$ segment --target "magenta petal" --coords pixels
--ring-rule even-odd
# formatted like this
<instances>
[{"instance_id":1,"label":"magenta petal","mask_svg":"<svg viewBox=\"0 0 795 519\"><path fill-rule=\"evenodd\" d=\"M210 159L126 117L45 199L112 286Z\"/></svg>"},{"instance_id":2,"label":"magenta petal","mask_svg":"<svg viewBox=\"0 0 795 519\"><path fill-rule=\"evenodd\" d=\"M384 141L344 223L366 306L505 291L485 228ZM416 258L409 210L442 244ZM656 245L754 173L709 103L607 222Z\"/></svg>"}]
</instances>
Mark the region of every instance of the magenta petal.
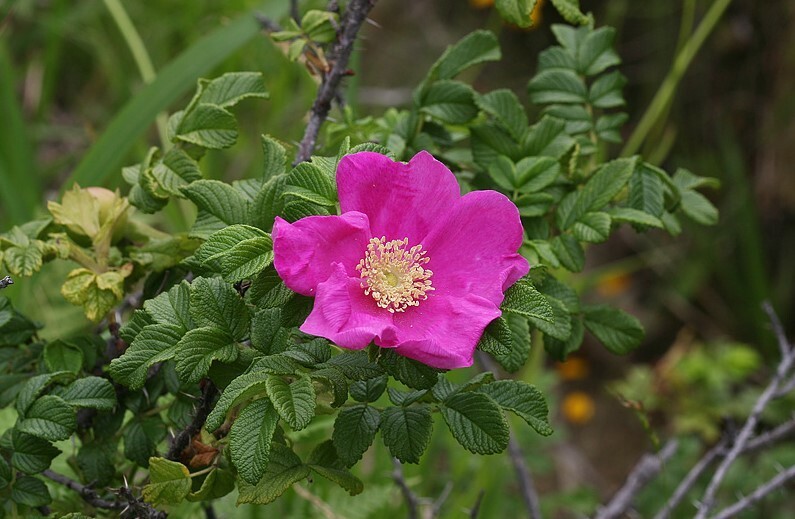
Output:
<instances>
[{"instance_id":1,"label":"magenta petal","mask_svg":"<svg viewBox=\"0 0 795 519\"><path fill-rule=\"evenodd\" d=\"M506 196L494 191L475 191L464 196L422 243L430 259L427 267L433 271L432 283L437 295L460 297L465 294L477 294L487 299L497 306L501 304L506 289L529 271L528 262L517 252L522 243L524 233L517 208Z\"/></svg>"},{"instance_id":2,"label":"magenta petal","mask_svg":"<svg viewBox=\"0 0 795 519\"><path fill-rule=\"evenodd\" d=\"M450 211L459 198L460 190L454 175L441 163L426 152L421 152L414 156L408 164L396 162L380 154L369 152L361 152L344 157L340 162L337 172L337 182L341 212L359 211L369 216L370 226L374 237L385 236L389 241L408 237L411 244L418 244L440 219Z\"/></svg>"},{"instance_id":3,"label":"magenta petal","mask_svg":"<svg viewBox=\"0 0 795 519\"><path fill-rule=\"evenodd\" d=\"M341 347L349 349L362 349L375 339L376 343L387 345L394 345L396 338L396 329L392 322L392 314L377 306L372 298L364 294L358 278L350 278L341 264L335 264L331 276L324 282L318 285L313 309L308 318L300 328L304 333L325 337Z\"/></svg>"},{"instance_id":4,"label":"magenta petal","mask_svg":"<svg viewBox=\"0 0 795 519\"><path fill-rule=\"evenodd\" d=\"M369 223L366 215L356 212L349 212L340 216L314 216L303 218L292 224L278 217L275 220L272 233L274 254L274 265L279 275L290 289L303 295L314 296L318 285L328 279L332 272L334 263L342 264L349 276L359 277L355 267L363 256L370 237Z\"/></svg>"},{"instance_id":5,"label":"magenta petal","mask_svg":"<svg viewBox=\"0 0 795 519\"><path fill-rule=\"evenodd\" d=\"M435 294L416 307L408 309L405 313L395 313L394 322L398 329L398 338L397 353L436 368L449 369L472 366L473 354L486 326L493 320L501 315L500 310L490 301L474 294L466 294L461 297L446 297Z\"/></svg>"}]
</instances>

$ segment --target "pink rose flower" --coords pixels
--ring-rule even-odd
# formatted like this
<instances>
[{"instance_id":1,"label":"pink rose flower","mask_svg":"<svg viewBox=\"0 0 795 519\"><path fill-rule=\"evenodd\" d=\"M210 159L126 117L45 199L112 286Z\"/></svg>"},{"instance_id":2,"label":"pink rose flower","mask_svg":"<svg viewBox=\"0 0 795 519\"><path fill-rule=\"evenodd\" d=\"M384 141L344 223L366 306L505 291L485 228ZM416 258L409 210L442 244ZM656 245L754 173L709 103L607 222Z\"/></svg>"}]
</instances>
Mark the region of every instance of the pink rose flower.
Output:
<instances>
[{"instance_id":1,"label":"pink rose flower","mask_svg":"<svg viewBox=\"0 0 795 519\"><path fill-rule=\"evenodd\" d=\"M427 152L420 152L406 164L373 152L361 152L343 157L336 174L341 216L309 216L291 224L277 217L273 228L274 266L288 288L298 293L315 297L314 308L300 329L307 334L325 337L344 349L363 349L372 342L383 348L395 348L398 353L436 368L449 369L472 365L474 350L486 326L502 314L499 309L506 289L529 271L528 262L517 252L524 238L517 206L497 191L474 191L462 197L454 174Z\"/></svg>"}]
</instances>

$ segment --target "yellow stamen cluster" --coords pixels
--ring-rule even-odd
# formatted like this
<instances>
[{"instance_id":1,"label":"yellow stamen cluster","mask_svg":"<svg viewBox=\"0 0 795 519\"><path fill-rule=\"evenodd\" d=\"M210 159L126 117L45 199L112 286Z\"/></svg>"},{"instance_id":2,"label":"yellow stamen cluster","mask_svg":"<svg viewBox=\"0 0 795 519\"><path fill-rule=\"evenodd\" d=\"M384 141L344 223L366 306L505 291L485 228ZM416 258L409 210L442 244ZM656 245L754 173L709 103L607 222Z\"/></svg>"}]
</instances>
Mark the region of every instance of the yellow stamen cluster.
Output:
<instances>
[{"instance_id":1,"label":"yellow stamen cluster","mask_svg":"<svg viewBox=\"0 0 795 519\"><path fill-rule=\"evenodd\" d=\"M386 241L386 237L370 239L365 255L356 268L361 274L362 281L360 285L366 295L371 295L376 301L378 306L392 312L404 312L409 306L418 306L420 301L427 299L426 292L434 290L430 279L433 272L423 267L430 261L420 244L407 249L409 239Z\"/></svg>"}]
</instances>

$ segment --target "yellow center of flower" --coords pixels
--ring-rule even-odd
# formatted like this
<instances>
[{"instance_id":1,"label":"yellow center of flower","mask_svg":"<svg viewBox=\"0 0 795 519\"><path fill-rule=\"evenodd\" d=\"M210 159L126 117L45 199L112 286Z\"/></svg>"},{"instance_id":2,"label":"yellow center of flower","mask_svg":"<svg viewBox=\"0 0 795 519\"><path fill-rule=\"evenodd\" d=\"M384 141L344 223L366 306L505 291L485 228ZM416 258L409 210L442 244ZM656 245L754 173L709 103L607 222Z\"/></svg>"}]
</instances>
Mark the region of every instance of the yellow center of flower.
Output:
<instances>
[{"instance_id":1,"label":"yellow center of flower","mask_svg":"<svg viewBox=\"0 0 795 519\"><path fill-rule=\"evenodd\" d=\"M427 299L426 292L434 290L430 279L433 272L423 267L430 261L420 244L408 249L408 239L386 241L386 237L370 239L365 255L356 268L361 274L361 287L366 295L371 295L376 301L378 306L392 312L404 312L409 306L418 306L420 301Z\"/></svg>"}]
</instances>

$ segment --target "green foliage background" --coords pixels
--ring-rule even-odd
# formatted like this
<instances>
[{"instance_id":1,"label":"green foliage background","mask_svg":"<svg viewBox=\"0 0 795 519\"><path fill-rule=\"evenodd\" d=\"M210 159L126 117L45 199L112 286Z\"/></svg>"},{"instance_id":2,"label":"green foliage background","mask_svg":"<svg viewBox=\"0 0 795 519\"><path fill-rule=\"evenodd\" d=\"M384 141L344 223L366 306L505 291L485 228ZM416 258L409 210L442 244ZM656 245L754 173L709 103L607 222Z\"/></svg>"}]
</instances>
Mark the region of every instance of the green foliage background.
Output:
<instances>
[{"instance_id":1,"label":"green foliage background","mask_svg":"<svg viewBox=\"0 0 795 519\"><path fill-rule=\"evenodd\" d=\"M138 161L159 138L148 123L157 111L185 106L197 76L212 77L231 70L262 70L273 103L248 102L240 115L241 135L231 154L210 153L201 162L206 177L229 181L261 174L259 133L273 134L286 141L301 138L303 116L315 93L312 80L239 16L256 8L274 16L285 10L284 2L225 2L215 9L187 3L175 16L173 6L165 2L126 5L163 82L146 87L104 4L88 1L75 10L69 2L55 0L44 11L24 0L3 5L0 13L0 103L5 122L0 137L0 183L4 229L43 214L43 198L74 180L122 187L117 166ZM773 344L757 311L759 301L771 297L786 320L792 299L793 249L791 184L779 172L766 173L760 165L778 152L792 118L769 115L789 111L782 92L792 74L784 56L772 86L754 82L773 49L762 55L757 43L763 39L783 49L788 38L771 23L784 8L736 1L671 102L643 145L643 155L653 163L676 165L722 180L722 191L710 196L720 205L722 222L715 232L688 228L685 239L660 247L661 236L654 234L655 244L635 235L617 240L618 253L599 254L576 281L581 292L600 285L606 274L630 275L639 284L622 304L644 307L650 346L640 358L662 354L673 339L668 329L686 322L709 337L724 334L765 346ZM443 2L414 14L383 2L383 29L368 28L357 76L350 81L350 103L357 115L382 110L366 103L379 91L367 88L384 84L397 91L402 107L420 99L424 113L455 124L468 103L433 103L434 96L455 100L461 87L447 85L450 91L411 91L443 47L475 27L497 28L505 55L501 64L476 66L464 78L480 92L509 84L525 103L525 85L535 70L537 52L551 43L548 25L557 18L548 7L542 28L527 34L502 25L492 12L475 11L461 2ZM630 78L626 88L631 115L639 117L680 45L671 38L679 24L686 29L688 12L703 13L707 2L650 2L642 8L621 0L591 6L600 22L618 28L619 54L631 56L620 70ZM407 470L408 480L421 482L423 495L437 496L446 484L427 475L447 471L455 483L449 510L472 507L472 495L486 487L482 516L498 516L516 509L517 501L504 500L496 489L512 485L510 470L505 458L463 456L437 424L428 447L436 455ZM4 292L24 313L45 321L44 334L67 336L86 327L56 290L66 273L56 267ZM392 468L385 452L379 452L359 476L376 482L355 499L317 479L311 491L350 517L401 505L387 472ZM191 204L174 200L151 223L168 231L186 231L194 216ZM117 152L107 157L87 156L88 166L77 163L105 127L117 130L115 140L104 146ZM339 136L355 127L365 136L371 129L341 115L326 136L330 156L337 152ZM528 96L554 114L581 93L576 85L568 99L543 97L543 82L537 82ZM505 189L518 190L526 185L503 174L516 175L519 163L489 167L491 178ZM411 53L411 41L401 47L400 21L429 28L420 39L424 51ZM277 504L285 514L317 513L308 502L292 494ZM531 366L522 376L547 390L557 387L552 377ZM328 433L330 424L321 422L300 432L315 444ZM586 491L565 496L566 506L591 504L597 496ZM544 439L529 435L521 440L528 453L542 451ZM479 108L500 117L499 102L509 99L496 96ZM728 72L742 64L757 72L740 76ZM754 27L749 36L735 33L744 22ZM551 460L538 458L537 468L543 475ZM599 220L579 233L599 233ZM202 52L196 41L216 37ZM742 102L743 95L753 100L754 110ZM208 58L206 49L216 49L218 58ZM507 129L522 123L505 119ZM602 140L611 141L607 124ZM154 100L146 88L163 96ZM714 76L726 81L705 81ZM684 187L689 177L678 178Z\"/></svg>"}]
</instances>

